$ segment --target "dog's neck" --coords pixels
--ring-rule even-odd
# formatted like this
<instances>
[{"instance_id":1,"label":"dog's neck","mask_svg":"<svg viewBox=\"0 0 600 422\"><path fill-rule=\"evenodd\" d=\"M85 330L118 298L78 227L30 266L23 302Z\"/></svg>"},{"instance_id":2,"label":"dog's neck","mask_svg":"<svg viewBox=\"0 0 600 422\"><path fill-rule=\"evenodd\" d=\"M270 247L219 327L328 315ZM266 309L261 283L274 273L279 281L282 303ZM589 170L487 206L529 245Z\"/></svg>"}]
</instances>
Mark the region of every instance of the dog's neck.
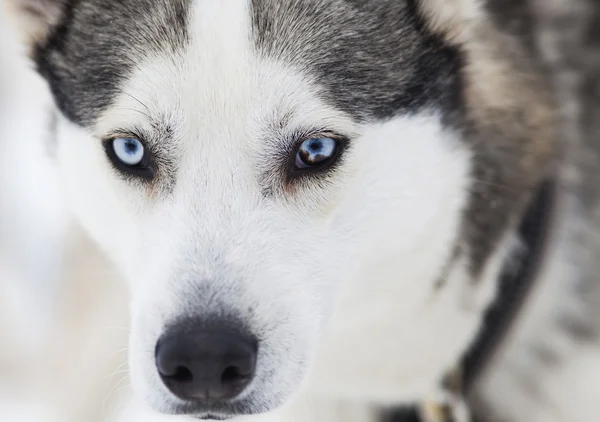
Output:
<instances>
[{"instance_id":1,"label":"dog's neck","mask_svg":"<svg viewBox=\"0 0 600 422\"><path fill-rule=\"evenodd\" d=\"M545 257L553 225L553 219L556 206L556 183L550 180L542 183L538 189L519 224L518 235L521 245L518 251L512 256L499 275L498 286L498 293L485 315L482 326L474 342L463 358L461 365L463 394L470 395L473 391L477 382L491 365L495 357L499 352L504 341L511 333L515 321L521 312L526 308L529 296L539 278L539 274Z\"/></svg>"},{"instance_id":2,"label":"dog's neck","mask_svg":"<svg viewBox=\"0 0 600 422\"><path fill-rule=\"evenodd\" d=\"M466 417L475 421L483 421L488 419L489 415L479 414L478 397L477 392L479 383L493 370L495 358L501 355L504 343L508 342L518 317L526 311L530 295L538 282L552 231L556 207L557 189L555 182L550 180L541 184L521 220L517 232L521 244L508 257L498 277L498 294L485 313L482 324L474 341L454 370L449 372L441 385L443 402L422 401L412 406L405 406L392 410L386 409L383 419L387 422L415 422L430 421L427 416L434 405L435 416L432 420L454 421L461 420ZM431 399L424 396L425 401Z\"/></svg>"},{"instance_id":3,"label":"dog's neck","mask_svg":"<svg viewBox=\"0 0 600 422\"><path fill-rule=\"evenodd\" d=\"M348 298L334 317L329 331L325 334L324 343L309 381L310 389L332 394L366 400L385 406L392 406L401 401L420 401L442 385L444 376L458 367L463 368L462 389L470 388L483 371L509 330L513 320L520 310L535 279L537 266L541 259L550 222L553 194L553 184L544 184L521 221L517 233L508 233L503 244L492 258L477 285L468 276L468 263L458 258L449 272L445 288L432 293L429 297L430 302L417 309L406 309L402 302L402 289L393 292L389 280L369 279L369 288ZM519 238L519 247L515 247L515 236ZM431 283L438 281L431 277Z\"/></svg>"}]
</instances>

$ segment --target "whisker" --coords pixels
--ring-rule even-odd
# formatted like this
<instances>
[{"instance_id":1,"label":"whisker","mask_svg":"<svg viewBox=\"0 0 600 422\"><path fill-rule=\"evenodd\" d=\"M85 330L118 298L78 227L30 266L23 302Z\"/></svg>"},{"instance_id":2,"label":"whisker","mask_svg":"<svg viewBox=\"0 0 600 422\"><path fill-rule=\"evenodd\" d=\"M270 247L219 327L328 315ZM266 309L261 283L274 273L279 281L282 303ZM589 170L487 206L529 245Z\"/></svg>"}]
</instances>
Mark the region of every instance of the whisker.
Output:
<instances>
[{"instance_id":1,"label":"whisker","mask_svg":"<svg viewBox=\"0 0 600 422\"><path fill-rule=\"evenodd\" d=\"M127 352L129 351L129 347L124 347L124 348L117 350L108 355L105 359L106 360L108 360L116 355L120 353Z\"/></svg>"},{"instance_id":2,"label":"whisker","mask_svg":"<svg viewBox=\"0 0 600 422\"><path fill-rule=\"evenodd\" d=\"M146 117L150 120L153 118L147 113L138 109L131 107L125 107L119 106L114 108L117 110L133 111L139 113Z\"/></svg>"},{"instance_id":3,"label":"whisker","mask_svg":"<svg viewBox=\"0 0 600 422\"><path fill-rule=\"evenodd\" d=\"M110 376L105 388L105 390L103 396L103 405L108 391L111 387L111 383L114 377L122 368L128 364L128 363L129 362L125 361L116 368ZM105 406L102 406L102 410L103 408Z\"/></svg>"},{"instance_id":4,"label":"whisker","mask_svg":"<svg viewBox=\"0 0 600 422\"><path fill-rule=\"evenodd\" d=\"M129 373L130 370L128 369L122 369L124 370L119 370L111 374L101 378L101 380L105 380L119 374L124 373Z\"/></svg>"},{"instance_id":5,"label":"whisker","mask_svg":"<svg viewBox=\"0 0 600 422\"><path fill-rule=\"evenodd\" d=\"M131 94L127 92L125 92L125 94L137 102L143 107L145 108L147 112L150 112L150 110L148 106L136 97Z\"/></svg>"},{"instance_id":6,"label":"whisker","mask_svg":"<svg viewBox=\"0 0 600 422\"><path fill-rule=\"evenodd\" d=\"M105 415L105 408L111 396L115 394L119 391L130 386L129 379L129 377L124 377L124 378L117 382L113 387L108 394L105 394L101 405L101 413ZM123 382L127 383L123 385Z\"/></svg>"}]
</instances>

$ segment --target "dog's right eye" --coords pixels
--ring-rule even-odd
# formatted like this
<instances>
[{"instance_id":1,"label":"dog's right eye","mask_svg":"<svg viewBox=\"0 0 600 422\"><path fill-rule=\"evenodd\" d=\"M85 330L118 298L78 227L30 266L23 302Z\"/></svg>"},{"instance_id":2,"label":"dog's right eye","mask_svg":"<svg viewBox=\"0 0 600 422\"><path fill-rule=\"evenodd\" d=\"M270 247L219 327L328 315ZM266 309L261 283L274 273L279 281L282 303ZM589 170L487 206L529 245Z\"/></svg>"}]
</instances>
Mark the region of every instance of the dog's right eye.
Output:
<instances>
[{"instance_id":1,"label":"dog's right eye","mask_svg":"<svg viewBox=\"0 0 600 422\"><path fill-rule=\"evenodd\" d=\"M146 179L153 179L155 171L151 155L147 150L142 141L134 137L116 137L106 141L105 146L106 152L114 167L118 170L129 175L140 177Z\"/></svg>"}]
</instances>

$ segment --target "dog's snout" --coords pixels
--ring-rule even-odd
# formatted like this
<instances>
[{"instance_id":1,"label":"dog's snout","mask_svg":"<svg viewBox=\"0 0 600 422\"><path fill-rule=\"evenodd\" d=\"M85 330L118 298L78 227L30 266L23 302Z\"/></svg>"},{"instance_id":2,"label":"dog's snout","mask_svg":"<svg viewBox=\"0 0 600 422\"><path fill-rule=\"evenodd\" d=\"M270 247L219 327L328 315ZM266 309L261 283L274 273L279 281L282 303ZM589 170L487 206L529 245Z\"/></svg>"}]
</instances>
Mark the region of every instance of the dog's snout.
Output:
<instances>
[{"instance_id":1,"label":"dog's snout","mask_svg":"<svg viewBox=\"0 0 600 422\"><path fill-rule=\"evenodd\" d=\"M247 387L254 377L257 355L257 343L255 339L241 331L217 324L197 324L196 328L187 323L184 328L171 328L159 341L156 348L156 363L158 371L164 383L173 394L182 400L212 403L225 401L235 398Z\"/></svg>"}]
</instances>

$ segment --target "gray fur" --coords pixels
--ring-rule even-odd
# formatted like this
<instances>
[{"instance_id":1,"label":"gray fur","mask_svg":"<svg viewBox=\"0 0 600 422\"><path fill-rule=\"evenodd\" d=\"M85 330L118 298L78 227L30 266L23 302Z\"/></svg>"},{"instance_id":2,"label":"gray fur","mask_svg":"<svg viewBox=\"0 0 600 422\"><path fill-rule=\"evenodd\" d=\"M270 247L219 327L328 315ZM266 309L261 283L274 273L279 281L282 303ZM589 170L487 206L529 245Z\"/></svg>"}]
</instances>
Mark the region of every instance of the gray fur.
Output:
<instances>
[{"instance_id":1,"label":"gray fur","mask_svg":"<svg viewBox=\"0 0 600 422\"><path fill-rule=\"evenodd\" d=\"M452 108L459 88L455 72L458 61L458 51L443 43L442 39L424 30L423 24L414 7L413 2L392 0L371 1L357 0L252 0L253 23L257 48L268 56L282 61L312 75L323 90L329 102L360 120L386 119L404 113L415 113L424 108Z\"/></svg>"},{"instance_id":2,"label":"gray fur","mask_svg":"<svg viewBox=\"0 0 600 422\"><path fill-rule=\"evenodd\" d=\"M478 276L507 227L525 205L528 195L537 183L539 170L545 158L530 140L533 129L527 120L528 110L542 107L536 89L523 90L522 99L513 110L495 110L487 104L467 98L465 92L471 82L464 73L466 53L429 30L414 1L381 0L376 2L363 0L252 0L251 7L254 40L260 53L294 67L311 76L320 87L325 100L361 121L385 120L398 115L428 110L440 112L448 125L456 129L471 144L475 158L471 202L466 210L462 239L457 239L461 251L471 256L473 276ZM164 0L107 1L83 0L69 5L58 24L50 32L48 39L37 47L35 56L39 69L49 82L58 105L66 116L79 124L90 125L111 102L135 65L153 52L169 49L175 54L187 43L185 31L189 0L168 1ZM512 41L494 44L495 34L484 34L480 38L515 68L515 84L537 85L529 79L532 72L520 45Z\"/></svg>"},{"instance_id":3,"label":"gray fur","mask_svg":"<svg viewBox=\"0 0 600 422\"><path fill-rule=\"evenodd\" d=\"M529 332L525 341L516 342L507 349L489 375L491 382L487 392L475 396L473 404L480 416L490 421L517 422L526 419L537 411L556 408L556 399L547 391L553 386L544 384L547 376L561 371L578 359L575 351L590 347L596 347L600 338L600 288L598 258L600 254L600 239L598 235L600 224L600 174L598 170L600 162L600 108L598 87L600 83L600 8L591 0L559 0L550 2L543 0L531 0L527 3L533 17L532 35L536 49L551 72L554 87L561 102L560 116L563 155L556 173L562 191L562 201L553 248L557 251L549 256L546 266L550 269L539 282L538 296L550 288L557 291L550 296L552 311L551 317L542 321L533 320L539 329L533 333ZM510 396L522 396L530 404L525 415L522 409L497 406L495 396L507 394L494 385L496 374L504 372L510 373L510 385L503 385ZM578 396L568 396L572 407L568 409L572 414L578 405ZM520 360L523 355L530 356L526 369L521 366ZM566 414L567 420L577 420ZM570 394L568 386L563 393ZM516 326L517 335L521 330Z\"/></svg>"},{"instance_id":4,"label":"gray fur","mask_svg":"<svg viewBox=\"0 0 600 422\"><path fill-rule=\"evenodd\" d=\"M396 115L414 113L425 108L441 112L447 124L455 128L471 145L475 158L473 174L474 182L470 204L466 209L463 234L459 250L470 255L473 275L477 277L508 227L524 208L529 196L539 181L541 170L549 157L540 150L550 148L552 132L548 124L548 134L535 133L545 145L541 147L534 146L533 131L541 132L530 123L530 110L546 107L547 100L541 92L545 87L534 62L528 59L530 42L519 43L526 38L507 35L514 31L499 20L498 25L507 38L498 42L496 32L482 32L479 41L509 64L514 72L514 85L525 86L513 109L496 109L485 101L466 98L465 91L471 82L465 72L466 53L429 30L413 1L315 0L290 1L252 0L256 43L260 51L312 75L323 90L327 100L360 120L388 119ZM512 16L520 16L521 11L512 9ZM520 27L527 27L527 22L520 18ZM406 141L418 143L418 138Z\"/></svg>"},{"instance_id":5,"label":"gray fur","mask_svg":"<svg viewBox=\"0 0 600 422\"><path fill-rule=\"evenodd\" d=\"M134 66L151 53L171 48L174 53L184 45L186 40L186 23L189 0L131 0L127 1L109 0L97 1L96 0L69 1L58 24L50 30L49 37L36 48L34 57L41 73L49 82L58 106L67 117L80 124L90 124L110 103L119 90L120 85L127 77Z\"/></svg>"},{"instance_id":6,"label":"gray fur","mask_svg":"<svg viewBox=\"0 0 600 422\"><path fill-rule=\"evenodd\" d=\"M484 83L497 86L495 95L507 97L510 105L496 106L494 97L465 94L461 107L454 117L465 139L471 144L474 155L473 183L471 200L466 212L464 231L467 249L471 257L473 274L476 278L484 268L488 258L495 250L506 232L518 222L534 191L544 178L550 177L552 163L555 157L556 134L551 90L543 69L522 37L511 34L502 24L492 19L489 25L477 30L472 41L473 48L490 52L488 57L472 57L466 52L465 62L488 61L486 65L492 67L502 62L504 81L491 79L502 75L487 75L489 79L484 82L484 75L470 75L467 68L462 69L466 93L470 91L469 85Z\"/></svg>"}]
</instances>

